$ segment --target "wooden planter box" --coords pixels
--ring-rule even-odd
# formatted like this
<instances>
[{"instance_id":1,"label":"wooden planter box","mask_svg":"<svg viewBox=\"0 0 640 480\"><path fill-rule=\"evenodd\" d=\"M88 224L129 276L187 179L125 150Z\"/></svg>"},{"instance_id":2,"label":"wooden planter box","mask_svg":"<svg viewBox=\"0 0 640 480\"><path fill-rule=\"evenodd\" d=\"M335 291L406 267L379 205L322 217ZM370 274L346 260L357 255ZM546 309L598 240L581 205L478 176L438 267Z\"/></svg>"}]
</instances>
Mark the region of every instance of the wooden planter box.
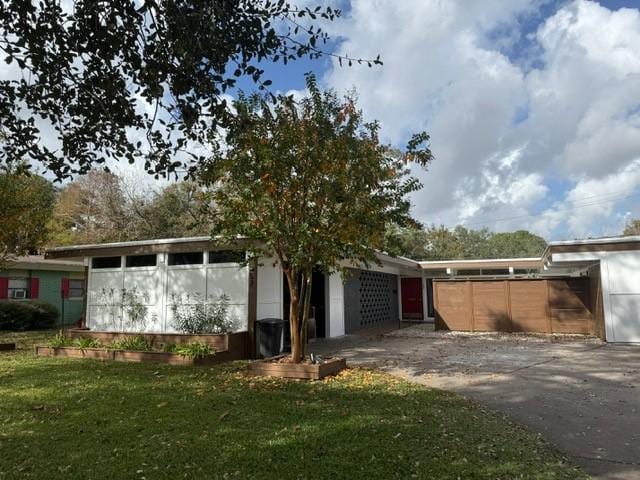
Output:
<instances>
[{"instance_id":1,"label":"wooden planter box","mask_svg":"<svg viewBox=\"0 0 640 480\"><path fill-rule=\"evenodd\" d=\"M114 360L114 350L106 350L102 348L89 348L67 347L59 347L35 346L36 355L40 356L76 358L86 358L102 360Z\"/></svg>"},{"instance_id":2,"label":"wooden planter box","mask_svg":"<svg viewBox=\"0 0 640 480\"><path fill-rule=\"evenodd\" d=\"M274 361L284 356L280 356L267 359L255 361L248 366L249 373L260 376L271 376L284 378L305 379L319 380L327 376L334 375L338 373L346 367L346 360L343 358L333 358L325 360L324 363L316 364L305 364L283 363Z\"/></svg>"},{"instance_id":3,"label":"wooden planter box","mask_svg":"<svg viewBox=\"0 0 640 480\"><path fill-rule=\"evenodd\" d=\"M15 343L0 343L0 351L8 351L15 350L16 346Z\"/></svg>"},{"instance_id":4,"label":"wooden planter box","mask_svg":"<svg viewBox=\"0 0 640 480\"><path fill-rule=\"evenodd\" d=\"M239 332L224 334L209 334L199 335L164 333L146 333L124 332L96 331L85 329L70 329L65 332L68 337L73 338L85 338L94 339L104 344L109 344L114 341L137 336L144 338L152 344L156 349L161 350L165 345L172 344L187 344L193 342L198 342L207 344L215 350L225 361L245 359L248 358L248 332Z\"/></svg>"},{"instance_id":5,"label":"wooden planter box","mask_svg":"<svg viewBox=\"0 0 640 480\"><path fill-rule=\"evenodd\" d=\"M121 350L110 350L99 348L59 347L36 346L36 354L40 356L55 356L71 358L89 358L91 359L143 363L162 363L176 365L210 365L215 363L219 363L225 359L216 358L216 355L208 355L196 358L191 358L177 354L165 352L152 352Z\"/></svg>"},{"instance_id":6,"label":"wooden planter box","mask_svg":"<svg viewBox=\"0 0 640 480\"><path fill-rule=\"evenodd\" d=\"M221 361L216 359L216 355L207 355L202 357L192 358L177 354L166 352L152 352L140 351L114 350L115 355L114 360L117 361L145 363L162 363L176 365L210 365Z\"/></svg>"}]
</instances>

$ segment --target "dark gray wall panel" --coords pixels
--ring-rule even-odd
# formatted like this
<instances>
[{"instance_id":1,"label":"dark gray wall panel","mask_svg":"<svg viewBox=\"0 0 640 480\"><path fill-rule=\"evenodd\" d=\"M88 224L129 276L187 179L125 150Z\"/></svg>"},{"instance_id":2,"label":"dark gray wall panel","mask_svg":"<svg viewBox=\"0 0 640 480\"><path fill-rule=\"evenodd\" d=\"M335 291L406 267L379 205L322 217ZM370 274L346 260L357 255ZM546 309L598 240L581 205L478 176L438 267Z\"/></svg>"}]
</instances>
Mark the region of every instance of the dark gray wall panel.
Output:
<instances>
[{"instance_id":1,"label":"dark gray wall panel","mask_svg":"<svg viewBox=\"0 0 640 480\"><path fill-rule=\"evenodd\" d=\"M398 291L398 276L390 274L364 270L350 270L350 274L345 285L344 295L345 307L345 333L352 333L363 328L374 327L389 324L397 324L399 320Z\"/></svg>"}]
</instances>

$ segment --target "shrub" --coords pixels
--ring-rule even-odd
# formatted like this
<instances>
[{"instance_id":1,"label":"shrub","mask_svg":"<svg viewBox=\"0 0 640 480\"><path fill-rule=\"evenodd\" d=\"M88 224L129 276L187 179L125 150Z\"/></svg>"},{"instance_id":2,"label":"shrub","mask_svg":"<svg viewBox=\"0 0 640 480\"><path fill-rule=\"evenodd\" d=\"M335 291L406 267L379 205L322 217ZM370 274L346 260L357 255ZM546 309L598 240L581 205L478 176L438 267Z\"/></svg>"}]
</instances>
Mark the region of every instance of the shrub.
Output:
<instances>
[{"instance_id":1,"label":"shrub","mask_svg":"<svg viewBox=\"0 0 640 480\"><path fill-rule=\"evenodd\" d=\"M32 328L40 329L51 328L56 324L59 318L59 312L57 307L49 303L42 301L32 301L31 304L36 310L36 314L34 320L34 325Z\"/></svg>"},{"instance_id":2,"label":"shrub","mask_svg":"<svg viewBox=\"0 0 640 480\"><path fill-rule=\"evenodd\" d=\"M40 301L26 301L4 300L0 302L0 329L5 330L14 330L41 329L50 328L54 326L59 316L58 309L54 306L46 302Z\"/></svg>"},{"instance_id":3,"label":"shrub","mask_svg":"<svg viewBox=\"0 0 640 480\"><path fill-rule=\"evenodd\" d=\"M207 355L213 355L215 352L211 346L205 343L197 342L192 342L187 344L173 345L171 346L171 350L167 350L173 353L178 354L190 358L198 358L203 357Z\"/></svg>"},{"instance_id":4,"label":"shrub","mask_svg":"<svg viewBox=\"0 0 640 480\"><path fill-rule=\"evenodd\" d=\"M101 343L98 340L90 338L80 337L81 338L76 338L73 342L73 346L80 348L98 348L102 347Z\"/></svg>"},{"instance_id":5,"label":"shrub","mask_svg":"<svg viewBox=\"0 0 640 480\"><path fill-rule=\"evenodd\" d=\"M48 345L50 347L55 348L73 346L73 340L67 336L60 330L54 337L49 340Z\"/></svg>"},{"instance_id":6,"label":"shrub","mask_svg":"<svg viewBox=\"0 0 640 480\"><path fill-rule=\"evenodd\" d=\"M228 317L229 297L223 294L219 298L218 302L213 304L207 305L196 295L191 296L187 294L186 298L173 296L171 306L174 316L174 325L176 329L184 333L191 334L218 334L227 333L233 331L235 327L235 321Z\"/></svg>"},{"instance_id":7,"label":"shrub","mask_svg":"<svg viewBox=\"0 0 640 480\"><path fill-rule=\"evenodd\" d=\"M144 337L139 335L134 336L128 336L121 339L113 341L110 348L121 350L150 351L153 350L151 342Z\"/></svg>"}]
</instances>

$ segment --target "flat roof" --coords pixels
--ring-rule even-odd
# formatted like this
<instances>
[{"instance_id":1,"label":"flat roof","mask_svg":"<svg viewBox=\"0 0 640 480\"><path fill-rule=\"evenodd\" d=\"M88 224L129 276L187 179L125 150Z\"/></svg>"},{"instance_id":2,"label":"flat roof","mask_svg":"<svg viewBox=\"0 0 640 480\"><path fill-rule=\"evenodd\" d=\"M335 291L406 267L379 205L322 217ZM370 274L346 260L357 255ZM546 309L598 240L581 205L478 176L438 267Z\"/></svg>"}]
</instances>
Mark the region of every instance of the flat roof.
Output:
<instances>
[{"instance_id":1,"label":"flat roof","mask_svg":"<svg viewBox=\"0 0 640 480\"><path fill-rule=\"evenodd\" d=\"M184 252L196 250L231 248L248 240L238 237L236 245L227 245L215 242L218 237L204 236L157 239L135 241L115 242L96 244L75 245L49 248L44 255L48 259L71 258L79 258L99 256L107 256L130 255L149 253L171 253Z\"/></svg>"},{"instance_id":2,"label":"flat roof","mask_svg":"<svg viewBox=\"0 0 640 480\"><path fill-rule=\"evenodd\" d=\"M558 241L550 242L543 254L543 258L546 262L550 255L564 253L593 252L622 251L631 251L640 250L640 236L618 236L614 237L607 237Z\"/></svg>"},{"instance_id":3,"label":"flat roof","mask_svg":"<svg viewBox=\"0 0 640 480\"><path fill-rule=\"evenodd\" d=\"M510 267L521 268L538 268L542 267L542 257L526 257L522 258L492 259L466 259L452 260L430 261L419 261L420 267L426 270L434 270L450 268L455 269L495 268L506 268Z\"/></svg>"},{"instance_id":4,"label":"flat roof","mask_svg":"<svg viewBox=\"0 0 640 480\"><path fill-rule=\"evenodd\" d=\"M140 253L167 253L220 248L228 248L232 246L217 243L220 237L202 236L160 239L92 244L66 246L49 248L46 252L46 258L50 259L67 258L80 258L98 256L121 255L128 255ZM409 268L419 268L419 262L400 256L395 257L383 252L376 252L376 257L381 261ZM250 240L243 237L238 237L236 246Z\"/></svg>"},{"instance_id":5,"label":"flat roof","mask_svg":"<svg viewBox=\"0 0 640 480\"><path fill-rule=\"evenodd\" d=\"M77 271L81 271L84 269L84 265L82 261L60 260L47 259L44 255L31 255L27 256L17 257L15 259L8 261L6 269L46 270Z\"/></svg>"},{"instance_id":6,"label":"flat roof","mask_svg":"<svg viewBox=\"0 0 640 480\"><path fill-rule=\"evenodd\" d=\"M605 237L582 239L567 240L557 241L553 241L548 243L549 246L564 245L582 245L619 243L640 242L640 235L636 235L632 236L623 236Z\"/></svg>"}]
</instances>

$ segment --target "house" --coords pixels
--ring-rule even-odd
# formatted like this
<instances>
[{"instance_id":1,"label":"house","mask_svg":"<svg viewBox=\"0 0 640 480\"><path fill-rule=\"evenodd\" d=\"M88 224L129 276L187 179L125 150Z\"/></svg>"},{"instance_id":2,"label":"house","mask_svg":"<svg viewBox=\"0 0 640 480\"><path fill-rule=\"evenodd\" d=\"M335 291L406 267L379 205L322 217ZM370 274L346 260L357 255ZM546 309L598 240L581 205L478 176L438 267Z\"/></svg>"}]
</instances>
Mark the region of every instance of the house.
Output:
<instances>
[{"instance_id":1,"label":"house","mask_svg":"<svg viewBox=\"0 0 640 480\"><path fill-rule=\"evenodd\" d=\"M169 333L175 331L173 305L179 302L193 303L203 301L208 304L216 303L223 293L229 297L229 314L235 321L236 329L251 331L257 318L288 318L288 289L282 272L272 258L261 258L254 267L241 264L245 257L242 240L232 246L221 246L209 237L193 237L52 248L47 253L47 258L82 260L87 267L87 295L86 326L93 330L114 330ZM418 262L378 253L379 264L366 266L344 262L351 272L345 283L340 274L325 275L319 271L314 273L311 305L317 338L339 336L365 328L388 325L397 326L401 315L400 292L400 277L421 276ZM135 321L130 314L135 304L145 310L144 321Z\"/></svg>"},{"instance_id":2,"label":"house","mask_svg":"<svg viewBox=\"0 0 640 480\"><path fill-rule=\"evenodd\" d=\"M423 321L434 320L440 329L480 331L515 331L595 334L608 341L623 342L640 342L640 236L552 243L540 258L460 260L432 262L419 262L378 253L378 264L362 265L344 261L349 273L345 280L338 274L314 273L312 307L316 337L335 337L374 327L398 325L401 320ZM88 269L86 326L94 330L130 330L152 332L173 332L173 306L178 302L216 303L222 294L229 296L229 312L236 321L236 329L252 332L256 320L266 318L288 318L288 293L283 274L273 259L262 257L255 266L243 266L244 253L242 240L231 246L220 245L208 236L52 248L46 258L82 260ZM145 322L131 321L132 301L145 309Z\"/></svg>"},{"instance_id":3,"label":"house","mask_svg":"<svg viewBox=\"0 0 640 480\"><path fill-rule=\"evenodd\" d=\"M0 270L0 299L14 301L40 300L54 305L58 310L65 324L75 324L81 319L84 308L85 276L83 263L78 261L45 259L43 255L31 255L29 256L19 257L9 263L5 270Z\"/></svg>"}]
</instances>

